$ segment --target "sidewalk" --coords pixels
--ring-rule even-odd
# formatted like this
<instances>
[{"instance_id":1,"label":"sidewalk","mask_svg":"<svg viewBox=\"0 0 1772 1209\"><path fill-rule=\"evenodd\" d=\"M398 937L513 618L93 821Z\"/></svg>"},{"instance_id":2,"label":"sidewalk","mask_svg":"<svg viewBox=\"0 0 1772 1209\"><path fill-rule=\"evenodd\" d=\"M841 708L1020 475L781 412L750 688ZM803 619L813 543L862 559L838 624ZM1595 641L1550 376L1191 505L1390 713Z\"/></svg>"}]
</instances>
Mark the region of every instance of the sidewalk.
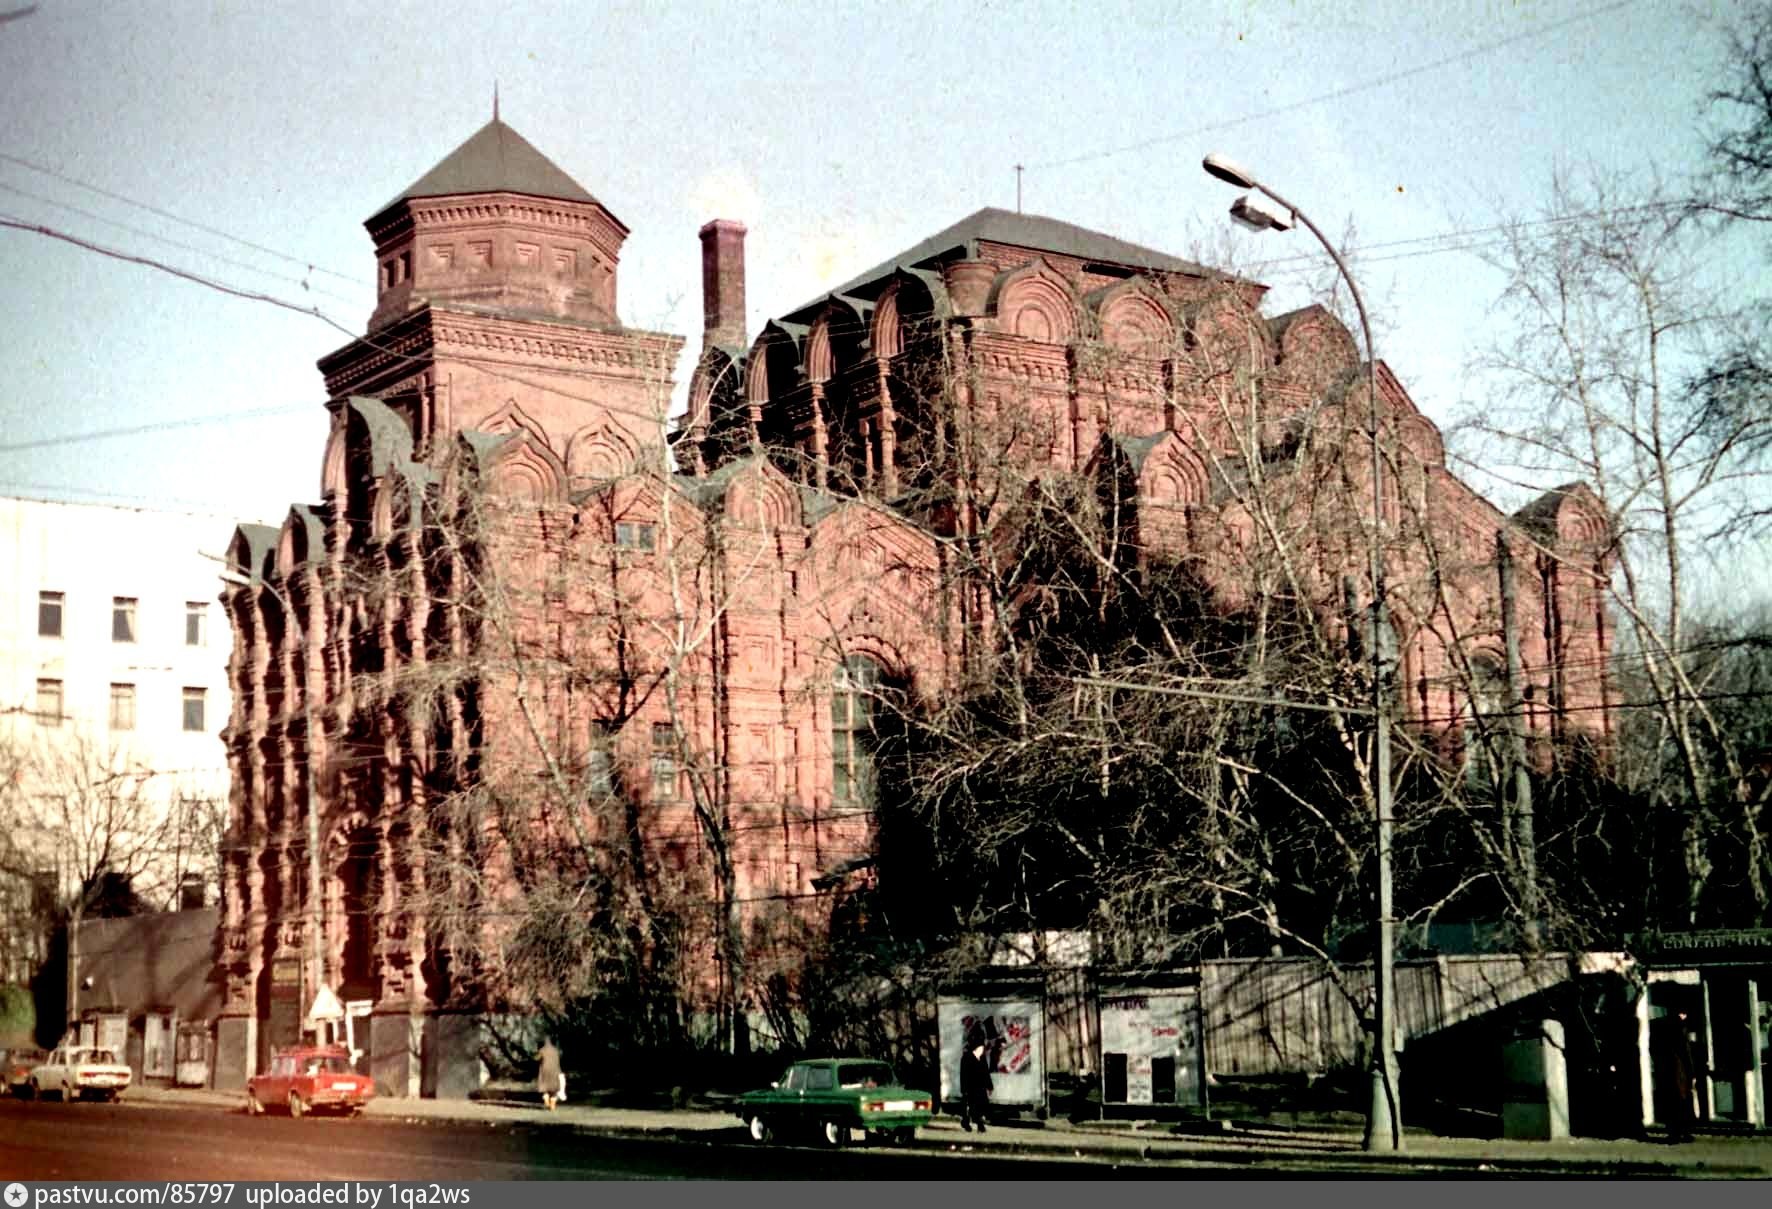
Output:
<instances>
[{"instance_id":1,"label":"sidewalk","mask_svg":"<svg viewBox=\"0 0 1772 1209\"><path fill-rule=\"evenodd\" d=\"M1179 1133L1163 1122L1028 1122L999 1124L983 1135L962 1131L956 1119L942 1115L918 1132L918 1147L959 1152L1084 1157L1178 1167L1246 1165L1253 1169L1338 1175L1524 1175L1651 1178L1772 1178L1772 1137L1714 1137L1676 1146L1655 1142L1585 1138L1554 1142L1500 1141L1407 1134L1403 1155L1365 1153L1356 1130L1286 1129L1255 1126L1227 1127L1218 1132ZM523 1100L383 1099L373 1100L363 1115L387 1120L484 1122L526 1127L565 1128L609 1136L649 1136L736 1143L742 1138L740 1121L731 1112L708 1108L657 1110L563 1105L552 1113ZM125 1094L125 1104L206 1107L221 1111L242 1111L243 1094L140 1086Z\"/></svg>"}]
</instances>

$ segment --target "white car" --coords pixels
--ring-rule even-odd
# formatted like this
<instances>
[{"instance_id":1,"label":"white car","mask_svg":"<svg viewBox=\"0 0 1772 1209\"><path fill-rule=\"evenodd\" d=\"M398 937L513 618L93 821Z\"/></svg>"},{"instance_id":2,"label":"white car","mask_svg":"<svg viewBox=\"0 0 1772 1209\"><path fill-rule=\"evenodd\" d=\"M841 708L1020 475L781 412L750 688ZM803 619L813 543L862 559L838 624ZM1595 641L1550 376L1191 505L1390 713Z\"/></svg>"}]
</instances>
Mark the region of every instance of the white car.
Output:
<instances>
[{"instance_id":1,"label":"white car","mask_svg":"<svg viewBox=\"0 0 1772 1209\"><path fill-rule=\"evenodd\" d=\"M131 1067L118 1061L113 1050L98 1047L60 1046L45 1061L30 1072L29 1093L34 1099L57 1094L65 1102L81 1097L115 1101L131 1082Z\"/></svg>"}]
</instances>

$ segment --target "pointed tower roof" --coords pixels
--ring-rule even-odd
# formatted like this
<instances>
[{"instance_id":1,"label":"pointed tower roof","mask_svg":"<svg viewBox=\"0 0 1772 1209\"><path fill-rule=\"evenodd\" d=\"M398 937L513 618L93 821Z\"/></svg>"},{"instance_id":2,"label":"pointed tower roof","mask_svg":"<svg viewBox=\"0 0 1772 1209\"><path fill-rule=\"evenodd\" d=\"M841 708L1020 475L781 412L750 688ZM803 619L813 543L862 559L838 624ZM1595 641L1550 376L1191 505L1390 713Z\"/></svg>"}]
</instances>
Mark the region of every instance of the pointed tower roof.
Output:
<instances>
[{"instance_id":1,"label":"pointed tower roof","mask_svg":"<svg viewBox=\"0 0 1772 1209\"><path fill-rule=\"evenodd\" d=\"M596 204L598 200L512 128L495 117L381 209L385 210L402 200L490 192L510 192Z\"/></svg>"}]
</instances>

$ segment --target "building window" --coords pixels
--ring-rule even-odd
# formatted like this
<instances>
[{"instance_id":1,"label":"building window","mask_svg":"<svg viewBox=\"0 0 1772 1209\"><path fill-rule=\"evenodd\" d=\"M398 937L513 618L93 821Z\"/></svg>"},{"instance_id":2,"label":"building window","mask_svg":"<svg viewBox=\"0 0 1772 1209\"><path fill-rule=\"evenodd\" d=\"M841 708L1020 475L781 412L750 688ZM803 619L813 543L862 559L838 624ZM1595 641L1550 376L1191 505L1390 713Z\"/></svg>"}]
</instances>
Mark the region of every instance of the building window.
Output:
<instances>
[{"instance_id":1,"label":"building window","mask_svg":"<svg viewBox=\"0 0 1772 1209\"><path fill-rule=\"evenodd\" d=\"M112 637L114 642L131 643L136 642L136 612L137 602L136 598L113 597L113 608Z\"/></svg>"},{"instance_id":2,"label":"building window","mask_svg":"<svg viewBox=\"0 0 1772 1209\"><path fill-rule=\"evenodd\" d=\"M675 728L668 724L655 724L652 729L652 755L651 760L652 794L653 800L674 800L678 795L678 771Z\"/></svg>"},{"instance_id":3,"label":"building window","mask_svg":"<svg viewBox=\"0 0 1772 1209\"><path fill-rule=\"evenodd\" d=\"M58 679L38 679L36 683L36 701L35 712L39 724L52 726L59 725L64 716L63 682Z\"/></svg>"},{"instance_id":4,"label":"building window","mask_svg":"<svg viewBox=\"0 0 1772 1209\"><path fill-rule=\"evenodd\" d=\"M112 730L134 730L136 722L136 690L134 684L120 683L111 683L110 690L109 725Z\"/></svg>"},{"instance_id":5,"label":"building window","mask_svg":"<svg viewBox=\"0 0 1772 1209\"><path fill-rule=\"evenodd\" d=\"M185 645L193 647L207 646L207 602L186 602L185 631Z\"/></svg>"},{"instance_id":6,"label":"building window","mask_svg":"<svg viewBox=\"0 0 1772 1209\"><path fill-rule=\"evenodd\" d=\"M835 671L832 684L832 735L833 801L872 802L875 783L873 722L871 700L879 682L879 666L865 657L852 656L845 659Z\"/></svg>"},{"instance_id":7,"label":"building window","mask_svg":"<svg viewBox=\"0 0 1772 1209\"><path fill-rule=\"evenodd\" d=\"M607 720L593 720L588 757L588 780L591 793L604 798L614 793L614 724Z\"/></svg>"},{"instance_id":8,"label":"building window","mask_svg":"<svg viewBox=\"0 0 1772 1209\"><path fill-rule=\"evenodd\" d=\"M59 638L63 636L63 618L64 596L62 592L39 591L38 635L42 637Z\"/></svg>"},{"instance_id":9,"label":"building window","mask_svg":"<svg viewBox=\"0 0 1772 1209\"><path fill-rule=\"evenodd\" d=\"M202 732L205 728L205 713L206 689L199 687L184 687L183 692L183 729L188 732Z\"/></svg>"},{"instance_id":10,"label":"building window","mask_svg":"<svg viewBox=\"0 0 1772 1209\"><path fill-rule=\"evenodd\" d=\"M618 522L616 526L616 543L619 548L649 551L655 549L656 537L656 526L650 523L632 522Z\"/></svg>"}]
</instances>

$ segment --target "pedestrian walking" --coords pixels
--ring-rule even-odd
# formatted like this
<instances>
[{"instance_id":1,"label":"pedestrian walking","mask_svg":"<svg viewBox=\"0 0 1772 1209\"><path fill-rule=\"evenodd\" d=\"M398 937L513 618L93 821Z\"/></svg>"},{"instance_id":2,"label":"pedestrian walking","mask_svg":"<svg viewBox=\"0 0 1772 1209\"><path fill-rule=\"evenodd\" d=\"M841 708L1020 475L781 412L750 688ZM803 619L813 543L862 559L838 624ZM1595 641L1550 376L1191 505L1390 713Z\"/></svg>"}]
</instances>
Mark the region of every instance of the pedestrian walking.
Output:
<instances>
[{"instance_id":1,"label":"pedestrian walking","mask_svg":"<svg viewBox=\"0 0 1772 1209\"><path fill-rule=\"evenodd\" d=\"M960 1078L962 1102L962 1128L970 1132L975 1126L981 1134L986 1132L990 1097L994 1084L985 1056L988 1048L982 1038L974 1038L961 1059Z\"/></svg>"},{"instance_id":2,"label":"pedestrian walking","mask_svg":"<svg viewBox=\"0 0 1772 1209\"><path fill-rule=\"evenodd\" d=\"M536 1086L546 1110L553 1111L559 1099L563 1098L564 1080L560 1052L549 1037L540 1049Z\"/></svg>"}]
</instances>

